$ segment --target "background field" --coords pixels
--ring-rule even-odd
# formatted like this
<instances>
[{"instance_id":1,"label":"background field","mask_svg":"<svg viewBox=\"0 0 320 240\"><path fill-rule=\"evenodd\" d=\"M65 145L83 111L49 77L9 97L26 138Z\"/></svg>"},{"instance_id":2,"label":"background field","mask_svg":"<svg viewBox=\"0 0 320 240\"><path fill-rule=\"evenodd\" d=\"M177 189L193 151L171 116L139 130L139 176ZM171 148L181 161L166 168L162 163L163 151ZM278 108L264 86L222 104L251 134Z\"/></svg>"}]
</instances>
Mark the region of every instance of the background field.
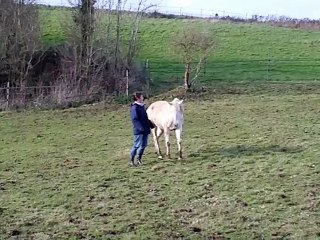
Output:
<instances>
[{"instance_id":1,"label":"background field","mask_svg":"<svg viewBox=\"0 0 320 240\"><path fill-rule=\"evenodd\" d=\"M320 31L284 28L261 24L218 22L210 20L157 19L145 18L141 24L139 37L140 41L140 48L139 61L149 60L152 80L154 88L165 88L182 82L184 67L172 53L170 43L179 29L184 26L193 24L212 34L216 42L216 48L213 54L208 60L205 73L199 80L206 85L220 81L286 81L319 80L320 70ZM65 34L62 27L66 22L71 21L69 10L53 9L42 9L41 14L43 26L43 40L46 45L50 46L65 42ZM122 34L125 40L130 32L130 18L123 17ZM100 29L103 35L104 27Z\"/></svg>"},{"instance_id":2,"label":"background field","mask_svg":"<svg viewBox=\"0 0 320 240\"><path fill-rule=\"evenodd\" d=\"M206 237L210 239L320 239L320 170L318 160L320 156L319 99L320 85L307 82L303 84L219 84L199 99L189 95L186 100L186 121L183 142L185 160L157 160L152 144L148 147L145 159L145 166L134 169L128 167L128 154L132 141L128 106L98 105L60 111L1 112L0 159L0 239L8 239L11 235L39 239L202 239ZM172 146L176 147L173 137Z\"/></svg>"}]
</instances>

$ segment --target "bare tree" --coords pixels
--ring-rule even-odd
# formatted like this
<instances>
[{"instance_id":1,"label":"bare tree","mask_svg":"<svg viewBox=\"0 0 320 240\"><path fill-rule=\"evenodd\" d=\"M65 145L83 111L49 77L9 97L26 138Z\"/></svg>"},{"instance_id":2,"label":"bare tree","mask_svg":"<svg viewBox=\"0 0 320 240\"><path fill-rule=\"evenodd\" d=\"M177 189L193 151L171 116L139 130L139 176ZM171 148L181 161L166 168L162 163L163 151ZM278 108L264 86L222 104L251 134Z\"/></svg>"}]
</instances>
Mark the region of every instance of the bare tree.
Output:
<instances>
[{"instance_id":1,"label":"bare tree","mask_svg":"<svg viewBox=\"0 0 320 240\"><path fill-rule=\"evenodd\" d=\"M107 10L104 14L107 14L107 26L105 27L106 37L105 42L109 42L106 47L109 49L108 55L113 57L112 62L114 83L113 84L115 89L121 86L121 82L125 75L126 69L130 72L134 72L134 68L138 67L134 65L134 59L136 58L139 51L139 37L138 39L140 24L146 11L156 5L151 3L147 0L139 0L135 6L129 5L126 0L105 0L104 5ZM114 6L115 11L110 10ZM127 34L129 30L131 34Z\"/></svg>"},{"instance_id":2,"label":"bare tree","mask_svg":"<svg viewBox=\"0 0 320 240\"><path fill-rule=\"evenodd\" d=\"M204 64L208 57L212 54L214 47L214 41L212 36L205 32L201 31L197 28L193 26L188 26L183 28L181 32L176 36L174 38L172 42L173 51L176 56L182 60L185 65L185 70L184 83L185 89L191 89L192 83L196 80L204 66ZM194 71L194 79L190 80L191 75Z\"/></svg>"},{"instance_id":3,"label":"bare tree","mask_svg":"<svg viewBox=\"0 0 320 240\"><path fill-rule=\"evenodd\" d=\"M79 44L80 50L80 62L81 66L80 71L80 79L84 82L90 81L88 74L89 68L92 62L93 44L93 36L95 29L94 21L95 19L94 13L95 9L94 8L95 0L79 0L78 5L77 3L76 11L74 15L74 21L80 34L80 40Z\"/></svg>"},{"instance_id":4,"label":"bare tree","mask_svg":"<svg viewBox=\"0 0 320 240\"><path fill-rule=\"evenodd\" d=\"M118 71L118 56L120 41L120 36L121 24L120 20L121 16L121 8L122 0L118 0L117 3L117 17L116 30L116 34L115 51L115 55L114 57L115 61L115 65L114 67L117 74Z\"/></svg>"},{"instance_id":5,"label":"bare tree","mask_svg":"<svg viewBox=\"0 0 320 240\"><path fill-rule=\"evenodd\" d=\"M151 3L147 0L141 0L137 1L137 5L135 7L127 6L127 1L121 0L116 0L118 1L116 9L116 13L117 19L116 24L115 59L120 63L126 65L126 67L130 67L133 59L135 58L138 51L138 36L140 25L142 18L148 9L149 9L157 5ZM126 37L128 34L123 32L129 30L130 32L129 38ZM125 24L127 29L123 31L123 27Z\"/></svg>"},{"instance_id":6,"label":"bare tree","mask_svg":"<svg viewBox=\"0 0 320 240\"><path fill-rule=\"evenodd\" d=\"M156 6L156 5L151 3L149 4L147 0L141 0L138 2L138 6L133 17L133 19L131 27L131 34L128 45L126 57L126 64L128 67L131 66L133 60L136 56L138 52L138 33L141 21L143 16L146 12L148 10Z\"/></svg>"},{"instance_id":7,"label":"bare tree","mask_svg":"<svg viewBox=\"0 0 320 240\"><path fill-rule=\"evenodd\" d=\"M144 13L154 5L148 3L148 0L139 0L137 7L132 11L127 5L127 0L102 0L95 2L95 10L85 10L86 16L93 19L89 21L84 18L82 5L88 6L87 2L93 0L75 0L75 3L71 3L75 8L74 16L75 22L67 27L65 23L64 24L69 46L74 48L74 52L86 48L89 50L84 54L71 54L78 57L73 58L75 62L72 76L82 80L86 79L88 84L98 79L91 77L97 75L96 69L102 70L103 66L108 65L108 70L103 69L104 73L101 80L105 82L109 90L118 92L122 85L121 81L124 81L125 74L127 69L132 70L135 68L133 61L136 57L139 50L138 45L138 39L139 27ZM88 32L82 30L87 28L80 26L89 24L92 24ZM90 36L82 36L89 32ZM94 6L89 4L90 8ZM88 59L86 62L84 58Z\"/></svg>"},{"instance_id":8,"label":"bare tree","mask_svg":"<svg viewBox=\"0 0 320 240\"><path fill-rule=\"evenodd\" d=\"M19 86L25 86L30 80L30 71L35 64L34 54L41 49L39 24L38 15L38 11L34 0L21 0L17 1L9 0L0 0L0 51L1 67L7 76L8 81Z\"/></svg>"},{"instance_id":9,"label":"bare tree","mask_svg":"<svg viewBox=\"0 0 320 240\"><path fill-rule=\"evenodd\" d=\"M129 76L134 78L133 74L137 74L136 69L140 67L136 64L134 62L140 50L139 34L140 26L144 16L148 10L156 6L157 5L147 0L139 0L135 6L130 5L128 6L127 2L118 0L121 4L122 10L117 9L116 39L115 43L116 47L116 54L115 60L118 64L117 63L116 75L116 79L121 79L125 76L125 72L129 71ZM120 86L122 83L117 83L116 85ZM128 31L131 33L128 36ZM142 81L141 83L146 83Z\"/></svg>"}]
</instances>

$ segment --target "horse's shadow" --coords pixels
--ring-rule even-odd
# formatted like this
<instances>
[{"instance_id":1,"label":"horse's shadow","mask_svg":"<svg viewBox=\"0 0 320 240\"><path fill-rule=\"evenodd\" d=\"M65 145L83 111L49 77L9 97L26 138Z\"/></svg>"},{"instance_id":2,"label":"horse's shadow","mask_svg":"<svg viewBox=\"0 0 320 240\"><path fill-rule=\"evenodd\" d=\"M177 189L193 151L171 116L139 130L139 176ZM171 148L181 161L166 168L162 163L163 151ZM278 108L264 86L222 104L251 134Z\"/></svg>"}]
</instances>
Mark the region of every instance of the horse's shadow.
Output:
<instances>
[{"instance_id":1,"label":"horse's shadow","mask_svg":"<svg viewBox=\"0 0 320 240\"><path fill-rule=\"evenodd\" d=\"M221 149L218 152L220 155L232 157L246 156L259 155L267 155L283 153L284 154L293 154L302 152L304 150L300 147L292 147L276 145L265 146L253 145L252 146L238 145L239 146Z\"/></svg>"},{"instance_id":2,"label":"horse's shadow","mask_svg":"<svg viewBox=\"0 0 320 240\"><path fill-rule=\"evenodd\" d=\"M216 156L232 158L236 158L248 156L266 155L283 154L294 154L299 153L304 151L303 147L298 146L292 147L276 145L263 146L257 145L245 146L247 145L238 145L233 147L221 148L217 148L213 146L208 147L202 150L196 151L198 152L188 154L188 158L207 158L211 156Z\"/></svg>"}]
</instances>

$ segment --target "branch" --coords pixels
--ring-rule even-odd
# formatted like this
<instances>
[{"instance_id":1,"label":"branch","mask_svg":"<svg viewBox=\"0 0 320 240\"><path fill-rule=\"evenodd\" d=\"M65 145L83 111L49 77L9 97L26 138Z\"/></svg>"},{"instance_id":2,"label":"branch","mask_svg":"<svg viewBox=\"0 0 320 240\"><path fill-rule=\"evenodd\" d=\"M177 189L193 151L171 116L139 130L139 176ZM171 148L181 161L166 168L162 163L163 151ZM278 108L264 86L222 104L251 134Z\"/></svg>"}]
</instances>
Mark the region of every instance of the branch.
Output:
<instances>
[{"instance_id":1,"label":"branch","mask_svg":"<svg viewBox=\"0 0 320 240\"><path fill-rule=\"evenodd\" d=\"M198 77L200 73L203 68L202 65L203 67L203 62L204 58L202 59L201 57L196 67L194 68L193 68L191 72L193 72L193 71L195 68L196 72L195 76L191 79L191 84L195 84L194 83Z\"/></svg>"},{"instance_id":2,"label":"branch","mask_svg":"<svg viewBox=\"0 0 320 240\"><path fill-rule=\"evenodd\" d=\"M142 5L145 3L145 0L140 0L138 6L137 12L135 16L134 20L132 24L132 31L128 49L126 62L127 67L129 67L130 66L132 61L135 56L137 51L136 46L138 32L139 28L139 24L141 20L142 16L145 12L146 10L151 8L152 7L156 5L152 4L143 8L142 9Z\"/></svg>"}]
</instances>

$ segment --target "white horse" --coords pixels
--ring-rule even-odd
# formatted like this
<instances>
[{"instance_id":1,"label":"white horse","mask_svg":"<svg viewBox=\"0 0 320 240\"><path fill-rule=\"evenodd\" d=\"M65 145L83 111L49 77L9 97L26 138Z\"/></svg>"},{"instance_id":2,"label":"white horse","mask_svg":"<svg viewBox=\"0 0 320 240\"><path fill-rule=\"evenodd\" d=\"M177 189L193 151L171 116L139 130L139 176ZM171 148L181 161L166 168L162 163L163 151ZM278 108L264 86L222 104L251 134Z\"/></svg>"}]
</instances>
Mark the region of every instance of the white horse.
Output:
<instances>
[{"instance_id":1,"label":"white horse","mask_svg":"<svg viewBox=\"0 0 320 240\"><path fill-rule=\"evenodd\" d=\"M180 99L176 98L172 102L162 101L157 101L153 103L148 107L147 112L149 119L155 127L151 131L153 136L154 144L156 151L158 155L158 158L162 159L162 156L159 145L159 139L164 132L167 151L166 154L171 159L170 148L170 131L175 131L176 138L178 146L179 159L182 159L182 149L181 144L182 140L181 137L183 128L184 120L184 111L183 100L178 100Z\"/></svg>"}]
</instances>

